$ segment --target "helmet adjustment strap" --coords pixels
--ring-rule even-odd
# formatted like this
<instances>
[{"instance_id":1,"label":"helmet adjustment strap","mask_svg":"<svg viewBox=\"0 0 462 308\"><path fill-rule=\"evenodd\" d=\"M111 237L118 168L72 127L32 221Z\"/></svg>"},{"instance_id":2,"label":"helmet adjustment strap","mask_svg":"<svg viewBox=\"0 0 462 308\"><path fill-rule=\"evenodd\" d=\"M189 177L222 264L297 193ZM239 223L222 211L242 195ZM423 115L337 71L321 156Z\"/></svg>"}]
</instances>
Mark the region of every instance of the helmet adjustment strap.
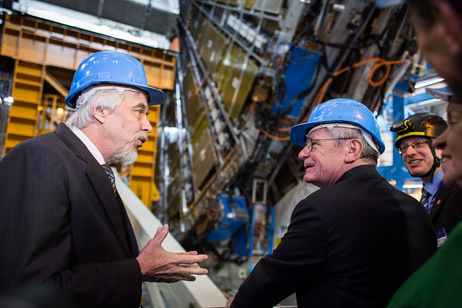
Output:
<instances>
[{"instance_id":1,"label":"helmet adjustment strap","mask_svg":"<svg viewBox=\"0 0 462 308\"><path fill-rule=\"evenodd\" d=\"M434 174L437 168L441 166L442 160L441 158L437 157L435 149L432 144L431 141L429 144L434 160L432 167L428 173L423 176L424 177L430 176L430 183L434 182L433 181Z\"/></svg>"}]
</instances>

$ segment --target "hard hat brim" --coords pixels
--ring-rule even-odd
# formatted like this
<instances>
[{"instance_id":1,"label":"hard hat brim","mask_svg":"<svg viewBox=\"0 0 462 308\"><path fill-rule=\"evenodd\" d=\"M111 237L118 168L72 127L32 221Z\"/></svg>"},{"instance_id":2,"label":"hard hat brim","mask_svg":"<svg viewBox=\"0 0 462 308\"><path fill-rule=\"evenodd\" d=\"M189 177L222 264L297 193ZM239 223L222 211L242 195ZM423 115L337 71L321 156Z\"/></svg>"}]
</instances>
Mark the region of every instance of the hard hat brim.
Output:
<instances>
[{"instance_id":1,"label":"hard hat brim","mask_svg":"<svg viewBox=\"0 0 462 308\"><path fill-rule=\"evenodd\" d=\"M318 124L313 125L309 123L301 123L303 124L299 124L292 127L290 133L290 142L301 147L305 147L306 143L306 137L308 130Z\"/></svg>"},{"instance_id":2,"label":"hard hat brim","mask_svg":"<svg viewBox=\"0 0 462 308\"><path fill-rule=\"evenodd\" d=\"M148 98L148 106L164 104L165 100L165 95L163 91L158 89L147 86L139 85L135 85L127 83L113 83L113 85L128 86L126 87L138 89L143 92L147 94ZM65 103L70 107L74 109L76 108L76 102L81 92L75 94L69 95L65 98ZM85 88L87 88L91 86L101 84L96 81L87 84ZM110 82L106 84L111 84Z\"/></svg>"},{"instance_id":3,"label":"hard hat brim","mask_svg":"<svg viewBox=\"0 0 462 308\"><path fill-rule=\"evenodd\" d=\"M164 104L165 100L165 95L163 91L155 88L142 86L136 86L136 88L140 89L148 94L148 104L149 106L153 105Z\"/></svg>"}]
</instances>

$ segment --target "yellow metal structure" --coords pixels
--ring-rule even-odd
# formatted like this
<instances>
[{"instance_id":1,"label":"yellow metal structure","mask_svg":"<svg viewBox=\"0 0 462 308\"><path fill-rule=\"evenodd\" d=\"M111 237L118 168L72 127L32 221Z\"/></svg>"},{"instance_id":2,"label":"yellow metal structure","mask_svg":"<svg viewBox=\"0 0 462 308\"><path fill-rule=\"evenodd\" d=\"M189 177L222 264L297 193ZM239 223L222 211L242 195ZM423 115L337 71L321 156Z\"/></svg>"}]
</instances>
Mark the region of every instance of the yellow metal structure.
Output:
<instances>
[{"instance_id":1,"label":"yellow metal structure","mask_svg":"<svg viewBox=\"0 0 462 308\"><path fill-rule=\"evenodd\" d=\"M7 15L4 23L1 47L1 55L9 57L15 60L15 68L13 82L12 95L15 101L10 110L5 140L4 155L20 142L41 133L52 131L60 121L64 120L68 115L69 110L61 112L60 108L64 107L63 100L69 91L59 80L49 73L48 68L52 67L71 71L70 79L81 61L91 54L103 50L117 50L131 55L141 61L144 65L149 85L164 90L174 90L175 67L176 57L155 49L120 41L71 28L50 22L17 15ZM140 150L138 160L128 169L128 178L132 189L140 198L149 209L153 201L158 201L159 194L154 183L154 174L156 158L157 138L157 132L160 110L160 106L151 106L149 118L154 130L149 135L149 139ZM44 85L45 81L54 89L53 93L44 93ZM70 84L72 80L66 80L66 84Z\"/></svg>"},{"instance_id":2,"label":"yellow metal structure","mask_svg":"<svg viewBox=\"0 0 462 308\"><path fill-rule=\"evenodd\" d=\"M14 99L14 103L11 107L9 115L4 148L5 153L22 141L28 139L37 135L38 111L41 104L41 100L43 88L43 78L45 67L44 65L37 64L16 59L15 64L15 68L13 82L12 95Z\"/></svg>"},{"instance_id":3,"label":"yellow metal structure","mask_svg":"<svg viewBox=\"0 0 462 308\"><path fill-rule=\"evenodd\" d=\"M159 193L154 183L155 161L157 150L157 131L160 113L160 105L149 106L149 112L148 119L152 126L152 132L148 135L148 139L138 151L138 157L135 163L132 165L129 177L130 187L135 194L142 200L144 204L151 208L152 201L157 201L159 198Z\"/></svg>"},{"instance_id":4,"label":"yellow metal structure","mask_svg":"<svg viewBox=\"0 0 462 308\"><path fill-rule=\"evenodd\" d=\"M63 96L50 94L45 94L43 97L42 104L39 108L39 112L40 118L38 125L38 130L39 134L42 134L54 131L60 122L66 121L67 119L72 113L70 110L66 110L64 101Z\"/></svg>"}]
</instances>

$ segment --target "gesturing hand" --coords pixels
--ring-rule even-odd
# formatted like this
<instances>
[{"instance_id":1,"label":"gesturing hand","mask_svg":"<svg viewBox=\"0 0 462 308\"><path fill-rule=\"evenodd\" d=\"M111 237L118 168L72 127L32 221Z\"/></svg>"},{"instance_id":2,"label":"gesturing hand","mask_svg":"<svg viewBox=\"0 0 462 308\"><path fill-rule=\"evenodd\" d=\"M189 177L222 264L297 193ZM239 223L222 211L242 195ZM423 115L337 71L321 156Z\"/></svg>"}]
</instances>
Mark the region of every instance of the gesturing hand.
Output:
<instances>
[{"instance_id":1,"label":"gesturing hand","mask_svg":"<svg viewBox=\"0 0 462 308\"><path fill-rule=\"evenodd\" d=\"M208 257L203 254L199 255L196 251L192 251L183 253L174 253L164 250L161 244L168 234L168 225L164 225L163 227L159 227L155 235L141 251L138 257L136 258L140 265L141 272L143 281L158 282L176 282L182 280L194 281L195 279L194 275L202 275L208 273L207 269L199 268L198 263L205 261Z\"/></svg>"}]
</instances>

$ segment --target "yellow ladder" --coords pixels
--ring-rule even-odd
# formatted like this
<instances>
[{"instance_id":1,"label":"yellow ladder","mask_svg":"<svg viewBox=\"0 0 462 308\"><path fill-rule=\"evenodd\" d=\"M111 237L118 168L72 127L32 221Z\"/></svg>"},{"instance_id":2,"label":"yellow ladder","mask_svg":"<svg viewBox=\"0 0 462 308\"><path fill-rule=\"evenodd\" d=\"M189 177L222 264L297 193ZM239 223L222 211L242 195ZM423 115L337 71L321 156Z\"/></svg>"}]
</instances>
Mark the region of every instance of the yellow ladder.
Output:
<instances>
[{"instance_id":1,"label":"yellow ladder","mask_svg":"<svg viewBox=\"0 0 462 308\"><path fill-rule=\"evenodd\" d=\"M6 153L19 143L29 138L36 136L38 132L37 127L39 106L41 105L41 99L42 95L45 66L21 60L15 60L15 68L13 82L12 95L14 100L9 113L5 139L4 154Z\"/></svg>"}]
</instances>

